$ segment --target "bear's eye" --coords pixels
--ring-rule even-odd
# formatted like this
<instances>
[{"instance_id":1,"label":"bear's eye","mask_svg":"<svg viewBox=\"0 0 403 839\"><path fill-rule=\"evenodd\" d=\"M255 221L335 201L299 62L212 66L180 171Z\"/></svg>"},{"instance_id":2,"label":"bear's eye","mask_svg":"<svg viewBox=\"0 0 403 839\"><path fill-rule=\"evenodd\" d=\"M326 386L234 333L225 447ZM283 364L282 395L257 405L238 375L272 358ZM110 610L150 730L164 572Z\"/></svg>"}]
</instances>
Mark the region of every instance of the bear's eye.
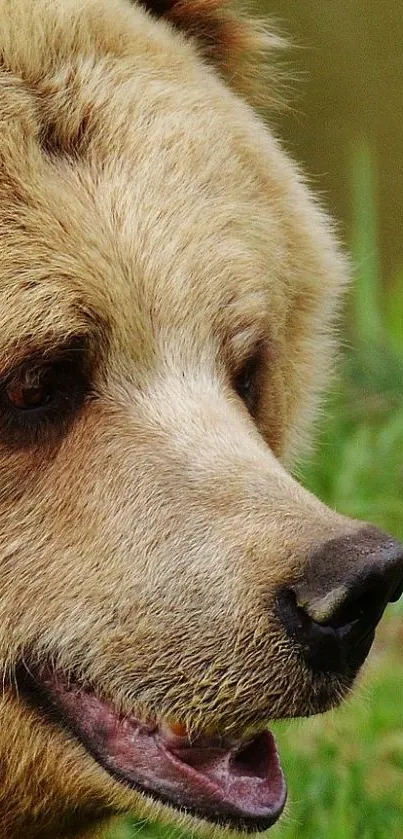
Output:
<instances>
[{"instance_id":1,"label":"bear's eye","mask_svg":"<svg viewBox=\"0 0 403 839\"><path fill-rule=\"evenodd\" d=\"M0 416L4 429L11 435L13 442L24 444L34 440L41 438L53 429L62 428L66 422L70 422L86 398L89 382L88 373L85 369L83 351L75 349L52 359L36 358L25 362L6 375L0 385Z\"/></svg>"},{"instance_id":2,"label":"bear's eye","mask_svg":"<svg viewBox=\"0 0 403 839\"><path fill-rule=\"evenodd\" d=\"M24 370L14 376L5 388L5 394L11 406L20 411L36 411L45 408L51 404L55 396L57 389L57 376L52 368L36 368Z\"/></svg>"},{"instance_id":3,"label":"bear's eye","mask_svg":"<svg viewBox=\"0 0 403 839\"><path fill-rule=\"evenodd\" d=\"M243 366L237 373L234 378L233 385L236 392L243 401L252 415L256 412L259 398L259 374L261 366L261 348L259 347L253 355L247 360Z\"/></svg>"}]
</instances>

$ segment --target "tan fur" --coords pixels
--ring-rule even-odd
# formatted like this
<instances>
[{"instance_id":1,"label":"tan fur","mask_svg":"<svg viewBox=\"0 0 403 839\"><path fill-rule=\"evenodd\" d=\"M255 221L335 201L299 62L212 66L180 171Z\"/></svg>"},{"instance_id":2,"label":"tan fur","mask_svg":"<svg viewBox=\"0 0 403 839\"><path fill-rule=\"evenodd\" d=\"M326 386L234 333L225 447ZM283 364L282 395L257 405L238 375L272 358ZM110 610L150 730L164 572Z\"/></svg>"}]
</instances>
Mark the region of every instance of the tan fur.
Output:
<instances>
[{"instance_id":1,"label":"tan fur","mask_svg":"<svg viewBox=\"0 0 403 839\"><path fill-rule=\"evenodd\" d=\"M32 441L7 426L0 435L0 653L2 661L0 835L9 839L100 835L112 814L129 810L177 822L176 812L122 786L99 767L78 741L31 709L14 685L17 665L50 659L66 671L76 670L120 709L183 720L194 730L238 731L274 717L321 711L308 671L303 670L273 617L273 593L279 582L301 576L309 552L324 541L359 528L332 512L300 487L286 471L305 446L333 355L332 328L347 270L328 223L295 167L246 102L219 77L214 62L227 72L231 36L215 40L205 61L199 38L202 1L192 24L190 0L168 23L123 0L0 0L0 238L0 376L34 354L50 357L56 347L73 339L84 343L92 397L63 424ZM235 392L231 382L258 342L264 346L260 404L254 422ZM322 705L333 704L346 687L331 679L322 684Z\"/></svg>"}]
</instances>

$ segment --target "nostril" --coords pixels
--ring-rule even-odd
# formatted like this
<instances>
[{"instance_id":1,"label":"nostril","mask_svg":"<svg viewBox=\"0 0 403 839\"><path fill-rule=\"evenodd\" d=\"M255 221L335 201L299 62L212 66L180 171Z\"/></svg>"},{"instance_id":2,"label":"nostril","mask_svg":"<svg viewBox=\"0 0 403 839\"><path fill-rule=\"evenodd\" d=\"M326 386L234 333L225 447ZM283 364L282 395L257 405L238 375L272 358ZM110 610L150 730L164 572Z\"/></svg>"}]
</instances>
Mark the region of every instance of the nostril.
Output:
<instances>
[{"instance_id":1,"label":"nostril","mask_svg":"<svg viewBox=\"0 0 403 839\"><path fill-rule=\"evenodd\" d=\"M326 624L338 630L342 630L348 626L359 621L372 622L378 622L389 599L389 588L383 579L376 575L372 575L361 583L354 585L348 593L344 601L338 607L333 614L329 615Z\"/></svg>"},{"instance_id":2,"label":"nostril","mask_svg":"<svg viewBox=\"0 0 403 839\"><path fill-rule=\"evenodd\" d=\"M287 633L305 659L314 670L325 672L341 672L345 666L342 642L336 627L316 622L303 607L298 604L296 594L293 589L282 589L277 595L277 613Z\"/></svg>"},{"instance_id":3,"label":"nostril","mask_svg":"<svg viewBox=\"0 0 403 839\"><path fill-rule=\"evenodd\" d=\"M379 579L375 576L362 585L350 590L345 598L326 619L315 620L307 607L299 604L296 593L293 589L283 589L277 596L277 612L286 630L306 660L314 670L324 672L350 672L358 670L367 656L374 640L375 628L385 608L388 593L384 586L382 592Z\"/></svg>"}]
</instances>

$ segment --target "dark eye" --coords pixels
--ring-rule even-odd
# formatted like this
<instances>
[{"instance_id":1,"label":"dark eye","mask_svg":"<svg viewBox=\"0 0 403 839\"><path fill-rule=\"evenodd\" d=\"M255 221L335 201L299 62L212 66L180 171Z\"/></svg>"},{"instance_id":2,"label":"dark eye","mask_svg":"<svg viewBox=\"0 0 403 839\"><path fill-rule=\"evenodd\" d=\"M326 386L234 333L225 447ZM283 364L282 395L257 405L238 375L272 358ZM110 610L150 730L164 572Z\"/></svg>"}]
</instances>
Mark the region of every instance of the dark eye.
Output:
<instances>
[{"instance_id":1,"label":"dark eye","mask_svg":"<svg viewBox=\"0 0 403 839\"><path fill-rule=\"evenodd\" d=\"M51 368L38 368L29 369L23 370L16 374L9 382L5 389L6 396L10 404L16 409L24 412L37 411L50 405L55 395L57 385L56 380L56 372Z\"/></svg>"},{"instance_id":2,"label":"dark eye","mask_svg":"<svg viewBox=\"0 0 403 839\"><path fill-rule=\"evenodd\" d=\"M83 403L88 392L88 373L84 367L84 353L74 348L74 351L53 359L33 359L21 365L8 374L0 385L0 419L4 432L8 432L11 442L23 445L47 439L48 435L60 430L70 423Z\"/></svg>"},{"instance_id":3,"label":"dark eye","mask_svg":"<svg viewBox=\"0 0 403 839\"><path fill-rule=\"evenodd\" d=\"M234 389L238 395L244 402L251 414L254 414L257 408L259 397L259 374L261 367L261 353L259 349L243 366L234 379Z\"/></svg>"}]
</instances>

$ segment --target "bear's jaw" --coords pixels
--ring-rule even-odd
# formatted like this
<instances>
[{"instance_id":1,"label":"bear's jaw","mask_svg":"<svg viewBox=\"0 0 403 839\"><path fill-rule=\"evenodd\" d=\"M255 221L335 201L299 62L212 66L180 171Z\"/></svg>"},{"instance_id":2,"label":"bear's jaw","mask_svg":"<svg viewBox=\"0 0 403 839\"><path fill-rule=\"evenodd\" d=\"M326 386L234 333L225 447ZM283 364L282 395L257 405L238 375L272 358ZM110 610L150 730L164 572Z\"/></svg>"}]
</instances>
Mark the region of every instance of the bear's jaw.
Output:
<instances>
[{"instance_id":1,"label":"bear's jaw","mask_svg":"<svg viewBox=\"0 0 403 839\"><path fill-rule=\"evenodd\" d=\"M193 739L181 724L163 721L144 722L132 715L123 715L91 688L48 667L41 667L31 682L31 699L43 714L52 711L52 718L80 741L90 755L110 774L121 783L173 807L208 821L216 822L231 829L252 832L265 830L275 823L283 811L287 795L287 790L273 735L268 729L236 738L200 735Z\"/></svg>"}]
</instances>

